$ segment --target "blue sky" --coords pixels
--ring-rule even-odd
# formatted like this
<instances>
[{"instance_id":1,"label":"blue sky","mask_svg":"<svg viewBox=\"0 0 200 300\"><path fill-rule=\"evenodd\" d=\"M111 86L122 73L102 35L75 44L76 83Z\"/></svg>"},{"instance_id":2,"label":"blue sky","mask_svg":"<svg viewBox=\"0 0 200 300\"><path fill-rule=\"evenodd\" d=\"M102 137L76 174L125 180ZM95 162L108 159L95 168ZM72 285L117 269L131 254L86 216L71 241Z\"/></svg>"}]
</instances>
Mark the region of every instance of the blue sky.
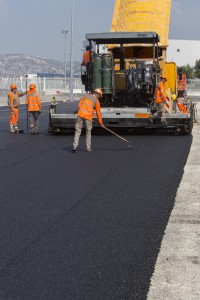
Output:
<instances>
[{"instance_id":1,"label":"blue sky","mask_svg":"<svg viewBox=\"0 0 200 300\"><path fill-rule=\"evenodd\" d=\"M0 49L0 54L25 54L63 61L64 57L64 37L61 33L61 29L70 29L72 0L0 0L0 34L1 38ZM111 23L115 0L74 0L75 5L74 16L74 60L81 60L81 50L83 41L87 32L105 32L110 30ZM172 6L169 38L174 39L195 39L200 40L200 0L172 0ZM69 57L69 52L70 36L68 33L67 38L67 60Z\"/></svg>"}]
</instances>

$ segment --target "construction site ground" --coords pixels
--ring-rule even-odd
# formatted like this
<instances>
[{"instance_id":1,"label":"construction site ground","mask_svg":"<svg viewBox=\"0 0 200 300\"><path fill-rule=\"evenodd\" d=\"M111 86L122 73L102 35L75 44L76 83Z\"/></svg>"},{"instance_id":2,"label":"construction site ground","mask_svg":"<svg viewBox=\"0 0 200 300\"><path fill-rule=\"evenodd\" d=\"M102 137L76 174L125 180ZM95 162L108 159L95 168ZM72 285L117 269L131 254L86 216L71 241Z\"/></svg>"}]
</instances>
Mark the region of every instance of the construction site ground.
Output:
<instances>
[{"instance_id":1,"label":"construction site ground","mask_svg":"<svg viewBox=\"0 0 200 300\"><path fill-rule=\"evenodd\" d=\"M9 134L9 111L7 106L0 107L0 229L0 300L31 299L64 299L75 300L79 299L120 300L134 299L163 300L200 300L199 280L200 276L200 236L199 231L200 217L200 173L200 125L195 124L192 135L184 136L177 136L170 134L140 135L130 135L124 136L135 145L131 151L124 142L111 135L93 135L92 140L93 152L89 153L85 152L85 136L81 137L80 147L76 154L71 153L73 135L49 135L47 131L48 127L48 114L49 102L44 102L40 121L40 135L32 136L26 130L27 123L25 105L21 106L19 110L20 120L18 125L25 130L24 134ZM59 103L60 109L67 112L74 111L78 104L75 102Z\"/></svg>"}]
</instances>

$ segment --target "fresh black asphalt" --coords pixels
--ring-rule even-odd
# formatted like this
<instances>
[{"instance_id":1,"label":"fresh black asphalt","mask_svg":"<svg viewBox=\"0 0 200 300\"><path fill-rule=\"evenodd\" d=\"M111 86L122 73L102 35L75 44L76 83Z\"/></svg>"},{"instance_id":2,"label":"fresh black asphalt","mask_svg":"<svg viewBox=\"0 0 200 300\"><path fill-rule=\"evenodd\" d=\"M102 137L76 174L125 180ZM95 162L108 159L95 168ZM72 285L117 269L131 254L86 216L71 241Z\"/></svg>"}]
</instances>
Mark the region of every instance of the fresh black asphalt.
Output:
<instances>
[{"instance_id":1,"label":"fresh black asphalt","mask_svg":"<svg viewBox=\"0 0 200 300\"><path fill-rule=\"evenodd\" d=\"M31 136L30 133L18 134L9 134L9 113L7 107L0 107L0 300L52 299L79 300L109 300L146 299L151 277L167 222L174 204L176 192L179 185L192 141L192 136L155 135L132 135L124 136L135 145L133 150L129 150L126 144L114 136L92 135L93 152L89 153L85 152L85 136L82 136L80 148L75 155L71 153L73 135L64 135L52 136L47 133L48 123L48 104L44 104L40 122L41 133L37 136ZM20 126L26 129L26 113L23 105L20 109ZM76 103L60 104L60 111L74 110Z\"/></svg>"}]
</instances>

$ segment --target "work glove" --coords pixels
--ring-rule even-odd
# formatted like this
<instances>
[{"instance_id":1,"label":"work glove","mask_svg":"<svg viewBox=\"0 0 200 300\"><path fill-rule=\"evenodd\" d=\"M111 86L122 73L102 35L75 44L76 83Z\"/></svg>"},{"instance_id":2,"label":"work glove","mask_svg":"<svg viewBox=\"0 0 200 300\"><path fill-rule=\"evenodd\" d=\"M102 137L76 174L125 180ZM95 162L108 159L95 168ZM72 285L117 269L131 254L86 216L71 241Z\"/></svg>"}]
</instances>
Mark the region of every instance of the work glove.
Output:
<instances>
[{"instance_id":1,"label":"work glove","mask_svg":"<svg viewBox=\"0 0 200 300\"><path fill-rule=\"evenodd\" d=\"M40 110L39 109L38 114L41 114L42 112L42 110Z\"/></svg>"},{"instance_id":2,"label":"work glove","mask_svg":"<svg viewBox=\"0 0 200 300\"><path fill-rule=\"evenodd\" d=\"M75 109L74 114L77 114L78 112L78 110L76 110Z\"/></svg>"}]
</instances>

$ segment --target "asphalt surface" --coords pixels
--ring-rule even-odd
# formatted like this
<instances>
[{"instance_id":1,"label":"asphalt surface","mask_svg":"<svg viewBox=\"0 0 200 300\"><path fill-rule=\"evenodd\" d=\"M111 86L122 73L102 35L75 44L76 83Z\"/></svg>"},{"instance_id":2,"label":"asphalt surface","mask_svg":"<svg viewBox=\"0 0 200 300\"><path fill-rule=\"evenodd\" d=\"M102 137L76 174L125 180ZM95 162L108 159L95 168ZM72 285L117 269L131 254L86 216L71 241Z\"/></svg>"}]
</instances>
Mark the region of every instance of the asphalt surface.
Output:
<instances>
[{"instance_id":1,"label":"asphalt surface","mask_svg":"<svg viewBox=\"0 0 200 300\"><path fill-rule=\"evenodd\" d=\"M79 151L75 154L71 153L73 135L64 135L52 136L47 133L48 123L48 104L45 104L40 120L40 136L31 136L27 131L23 134L9 134L9 113L7 107L0 107L0 256L0 300L30 299L109 300L146 299L153 271L163 235L174 203L175 195L181 179L192 141L192 136L155 135L130 135L124 136L136 146L130 151L126 144L114 136L92 135L93 152L89 153L85 152L85 136L82 136ZM23 105L20 109L20 127L26 129L26 113ZM61 112L74 109L76 103L59 104Z\"/></svg>"}]
</instances>

